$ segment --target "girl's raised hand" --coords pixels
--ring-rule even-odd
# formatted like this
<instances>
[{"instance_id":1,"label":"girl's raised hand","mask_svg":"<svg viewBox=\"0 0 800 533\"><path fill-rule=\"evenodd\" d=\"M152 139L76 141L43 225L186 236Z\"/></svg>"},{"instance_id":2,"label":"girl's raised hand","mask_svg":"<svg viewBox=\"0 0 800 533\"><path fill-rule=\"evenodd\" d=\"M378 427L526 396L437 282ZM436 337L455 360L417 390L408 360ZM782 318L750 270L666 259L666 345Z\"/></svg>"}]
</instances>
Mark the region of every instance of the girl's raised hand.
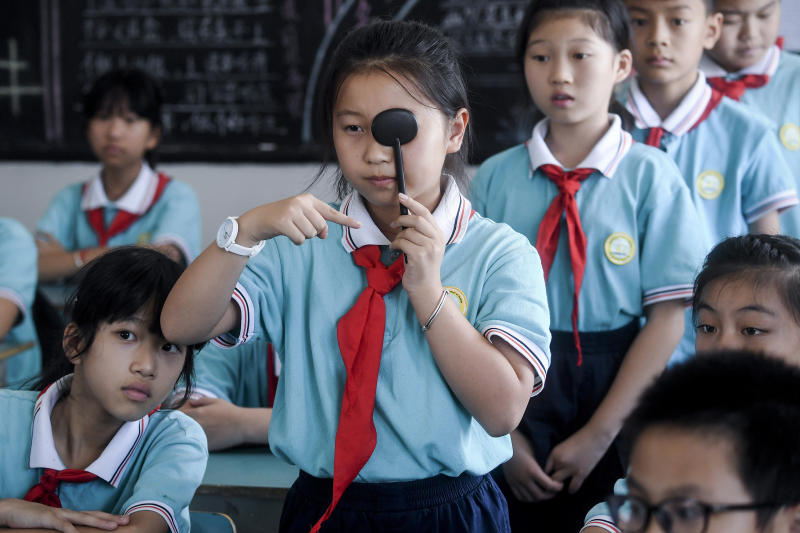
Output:
<instances>
[{"instance_id":1,"label":"girl's raised hand","mask_svg":"<svg viewBox=\"0 0 800 533\"><path fill-rule=\"evenodd\" d=\"M49 529L65 533L78 533L76 526L87 526L105 530L112 530L129 523L130 517L126 515L114 515L98 511L75 511L67 509L50 507L39 503L35 503L18 499L2 499L0 503L0 530L4 527L27 529Z\"/></svg>"},{"instance_id":2,"label":"girl's raised hand","mask_svg":"<svg viewBox=\"0 0 800 533\"><path fill-rule=\"evenodd\" d=\"M409 214L400 216L389 225L395 228L404 228L395 238L389 246L393 249L398 249L405 253L407 261L403 278L403 287L411 296L417 291L424 291L429 294L434 294L437 299L442 288L440 272L446 241L434 217L426 207L406 195L399 193L400 203L408 208Z\"/></svg>"},{"instance_id":3,"label":"girl's raised hand","mask_svg":"<svg viewBox=\"0 0 800 533\"><path fill-rule=\"evenodd\" d=\"M338 211L309 193L305 193L279 201L263 205L248 211L239 218L240 228L244 228L244 235L249 235L253 242L243 242L237 239L240 244L252 245L261 240L269 239L279 235L285 235L293 242L298 245L313 237L326 238L328 231L327 221L334 222L348 227L357 228L361 226L360 222Z\"/></svg>"}]
</instances>

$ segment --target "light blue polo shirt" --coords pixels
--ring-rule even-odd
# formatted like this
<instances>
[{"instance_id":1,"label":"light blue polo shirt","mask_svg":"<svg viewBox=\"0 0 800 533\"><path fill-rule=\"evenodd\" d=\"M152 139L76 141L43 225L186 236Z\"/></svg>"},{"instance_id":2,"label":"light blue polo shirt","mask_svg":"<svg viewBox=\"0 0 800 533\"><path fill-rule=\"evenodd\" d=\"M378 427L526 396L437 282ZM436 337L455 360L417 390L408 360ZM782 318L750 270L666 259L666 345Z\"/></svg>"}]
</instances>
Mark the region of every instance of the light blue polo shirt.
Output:
<instances>
[{"instance_id":1,"label":"light blue polo shirt","mask_svg":"<svg viewBox=\"0 0 800 533\"><path fill-rule=\"evenodd\" d=\"M351 251L366 244L390 244L371 219L360 196L351 193L339 209L362 223L362 228L343 231L342 225L330 224L327 239L311 239L298 246L283 236L269 240L261 253L250 260L233 296L242 313L238 342L254 337L271 340L283 363L269 433L270 448L278 456L317 477L332 477L335 439L346 373L337 341L336 328L339 318L349 311L366 285L365 270L354 264ZM361 482L385 482L421 479L441 474L455 477L465 472L478 475L487 473L511 456L510 436L490 437L453 394L436 364L407 295L400 284L385 296L386 324L373 418L377 433L377 447L356 479ZM524 237L473 212L451 177L434 216L447 241L441 269L441 281L471 324L487 338L502 337L531 363L536 373L535 391L541 390L549 364L549 321L541 266L537 253Z\"/></svg>"},{"instance_id":2,"label":"light blue polo shirt","mask_svg":"<svg viewBox=\"0 0 800 533\"><path fill-rule=\"evenodd\" d=\"M96 474L100 479L85 483L61 483L57 492L64 508L83 511L98 510L115 514L131 514L138 511L152 511L163 517L171 533L186 533L190 531L189 504L203 477L208 454L205 435L198 423L178 411L159 411L137 421L124 423L103 452L86 470ZM60 470L65 468L55 448L50 420L52 408L72 382L70 374L53 384L37 399L38 392L0 390L0 410L5 415L0 428L0 498L22 498L40 480L44 467Z\"/></svg>"},{"instance_id":3,"label":"light blue polo shirt","mask_svg":"<svg viewBox=\"0 0 800 533\"><path fill-rule=\"evenodd\" d=\"M195 193L188 184L172 179L168 184L158 199L153 203L158 181L157 174L147 165L143 163L139 174L126 193L119 200L111 201L107 198L99 175L85 183L78 183L69 186L59 192L37 224L37 230L51 234L68 251L99 246L98 236L89 224L86 211L103 206L106 228L121 209L141 216L126 230L110 238L108 246L137 245L157 245L172 244L179 248L188 263L199 254L201 239L201 219L199 206Z\"/></svg>"},{"instance_id":4,"label":"light blue polo shirt","mask_svg":"<svg viewBox=\"0 0 800 533\"><path fill-rule=\"evenodd\" d=\"M269 406L268 397L269 388L268 377L268 342L256 338L252 341L232 348L224 348L214 343L208 343L194 358L195 375L193 392L202 396L223 399L238 406L253 408L260 408ZM276 358L276 375L280 365Z\"/></svg>"},{"instance_id":5,"label":"light blue polo shirt","mask_svg":"<svg viewBox=\"0 0 800 533\"><path fill-rule=\"evenodd\" d=\"M19 309L19 319L5 337L0 338L0 346L4 350L34 342L32 347L0 362L0 387L10 387L15 388L29 384L37 378L41 370L41 353L31 313L37 280L37 263L38 253L33 237L22 224L11 218L0 218L0 298L10 301Z\"/></svg>"},{"instance_id":6,"label":"light blue polo shirt","mask_svg":"<svg viewBox=\"0 0 800 533\"><path fill-rule=\"evenodd\" d=\"M687 190L674 163L666 155L655 149L632 141L630 134L622 131L619 116L610 115L610 128L580 166L599 170L583 181L576 196L582 227L587 239L586 266L579 301L578 329L585 332L617 329L642 316L644 307L661 301L691 298L694 277L702 261L706 247L702 234L697 235L698 219ZM537 168L548 163L562 166L551 153L544 140L549 125L546 118L535 126L530 140L493 156L481 165L472 184L471 195L475 208L489 218L507 223L535 243L539 226L549 206L558 193L557 186ZM547 294L553 330L571 331L574 289L566 227L563 222L558 247L547 282Z\"/></svg>"},{"instance_id":7,"label":"light blue polo shirt","mask_svg":"<svg viewBox=\"0 0 800 533\"><path fill-rule=\"evenodd\" d=\"M748 224L773 211L780 211L795 206L798 202L794 182L768 122L755 114L745 105L724 97L708 116L698 124L712 97L712 89L707 85L704 74L700 71L698 79L688 94L672 114L662 121L641 90L635 77L630 83L624 95L625 104L636 119L635 139L644 142L648 135L648 128L660 126L667 130L662 142L667 154L675 160L689 188L702 223L683 235L696 235L698 231L704 231L708 245L703 254L708 253L715 244L729 237L748 233ZM690 310L686 311L684 336L670 363L684 360L693 353L696 333Z\"/></svg>"},{"instance_id":8,"label":"light blue polo shirt","mask_svg":"<svg viewBox=\"0 0 800 533\"><path fill-rule=\"evenodd\" d=\"M773 46L758 63L739 72L729 73L708 57L703 58L700 67L708 77L719 76L734 80L746 74L765 74L769 76L769 81L765 86L746 90L740 101L755 109L772 122L773 130L776 134L781 151L793 175L795 188L800 189L800 56L780 50L777 46ZM800 237L800 208L786 210L781 213L781 232L795 237Z\"/></svg>"},{"instance_id":9,"label":"light blue polo shirt","mask_svg":"<svg viewBox=\"0 0 800 533\"><path fill-rule=\"evenodd\" d=\"M585 518L584 525L581 531L590 527L598 527L610 533L622 533L613 521L608 504L605 502L600 502L590 509ZM626 495L628 491L626 481L624 478L617 480L614 486L613 493L619 495Z\"/></svg>"}]
</instances>

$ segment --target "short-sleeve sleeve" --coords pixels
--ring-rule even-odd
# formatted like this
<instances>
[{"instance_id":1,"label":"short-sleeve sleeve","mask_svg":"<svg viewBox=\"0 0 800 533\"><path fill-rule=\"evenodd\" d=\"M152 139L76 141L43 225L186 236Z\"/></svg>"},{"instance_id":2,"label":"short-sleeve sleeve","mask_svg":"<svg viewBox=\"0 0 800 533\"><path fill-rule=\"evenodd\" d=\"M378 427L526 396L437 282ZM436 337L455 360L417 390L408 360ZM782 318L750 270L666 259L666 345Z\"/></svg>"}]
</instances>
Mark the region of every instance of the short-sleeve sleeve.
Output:
<instances>
[{"instance_id":1,"label":"short-sleeve sleeve","mask_svg":"<svg viewBox=\"0 0 800 533\"><path fill-rule=\"evenodd\" d=\"M279 352L283 350L283 319L282 306L284 289L283 270L278 243L282 240L289 241L284 237L277 237L267 241L261 252L250 260L239 279L231 299L240 310L240 324L238 330L232 331L214 339L215 343L223 347L230 347L247 342L250 338L259 338L273 343Z\"/></svg>"},{"instance_id":2,"label":"short-sleeve sleeve","mask_svg":"<svg viewBox=\"0 0 800 533\"><path fill-rule=\"evenodd\" d=\"M188 533L190 529L189 505L204 475L208 456L207 441L202 429L196 422L184 414L173 411L157 413L153 416L162 417L156 428L148 428L148 432L158 430L156 435L140 453L147 453L131 495L120 507L125 515L141 511L150 511L159 514L167 524L171 533Z\"/></svg>"},{"instance_id":3,"label":"short-sleeve sleeve","mask_svg":"<svg viewBox=\"0 0 800 533\"><path fill-rule=\"evenodd\" d=\"M611 516L610 510L606 502L600 502L590 509L585 518L584 526L581 531L587 528L592 527L600 528L611 533L621 533L621 531L614 523ZM614 489L614 494L621 495L627 494L627 486L624 478L620 478L615 484Z\"/></svg>"},{"instance_id":4,"label":"short-sleeve sleeve","mask_svg":"<svg viewBox=\"0 0 800 533\"><path fill-rule=\"evenodd\" d=\"M9 300L19 308L21 318L29 311L33 303L35 288L37 281L37 249L32 236L21 224L12 219L0 219L0 297Z\"/></svg>"},{"instance_id":5,"label":"short-sleeve sleeve","mask_svg":"<svg viewBox=\"0 0 800 533\"><path fill-rule=\"evenodd\" d=\"M152 244L173 244L179 248L188 262L192 261L199 253L201 245L201 230L202 220L198 201L194 190L187 184L173 179L164 191L163 196L159 201L159 211L158 221L152 234Z\"/></svg>"},{"instance_id":6,"label":"short-sleeve sleeve","mask_svg":"<svg viewBox=\"0 0 800 533\"><path fill-rule=\"evenodd\" d=\"M80 196L81 184L73 184L58 192L49 205L47 209L37 223L37 230L51 235L68 251L78 249L76 221L81 211L80 206Z\"/></svg>"},{"instance_id":7,"label":"short-sleeve sleeve","mask_svg":"<svg viewBox=\"0 0 800 533\"><path fill-rule=\"evenodd\" d=\"M476 328L488 339L501 338L514 348L530 362L536 373L533 394L537 394L542 390L550 362L550 322L543 273L539 256L524 236L516 233L504 224L496 224L497 230L505 234L504 245L493 257L487 269L476 318Z\"/></svg>"},{"instance_id":8,"label":"short-sleeve sleeve","mask_svg":"<svg viewBox=\"0 0 800 533\"><path fill-rule=\"evenodd\" d=\"M653 166L650 171L654 177L646 196L642 215L639 219L640 265L643 295L643 306L674 299L691 300L694 279L710 246L704 232L698 231L701 226L701 221L677 167L668 157L648 161Z\"/></svg>"},{"instance_id":9,"label":"short-sleeve sleeve","mask_svg":"<svg viewBox=\"0 0 800 533\"><path fill-rule=\"evenodd\" d=\"M745 219L748 224L757 220L772 211L781 211L796 205L798 201L792 172L786 162L776 137L765 132L752 154L742 180L742 206Z\"/></svg>"}]
</instances>

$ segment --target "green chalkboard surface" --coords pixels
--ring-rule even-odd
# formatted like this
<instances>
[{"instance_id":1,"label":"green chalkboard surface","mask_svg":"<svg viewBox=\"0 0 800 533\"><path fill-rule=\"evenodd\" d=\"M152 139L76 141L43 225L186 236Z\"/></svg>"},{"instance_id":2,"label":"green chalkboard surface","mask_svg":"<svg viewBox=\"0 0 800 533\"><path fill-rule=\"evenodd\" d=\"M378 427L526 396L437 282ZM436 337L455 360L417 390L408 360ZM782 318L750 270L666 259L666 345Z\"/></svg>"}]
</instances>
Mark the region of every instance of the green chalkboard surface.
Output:
<instances>
[{"instance_id":1,"label":"green chalkboard surface","mask_svg":"<svg viewBox=\"0 0 800 533\"><path fill-rule=\"evenodd\" d=\"M62 0L7 0L0 21L0 159L91 159L80 111L80 95L95 77L112 68L135 65L162 79L167 103L164 108L165 137L158 151L164 161L304 161L318 158L312 126L319 80L333 48L345 32L374 18L415 19L438 26L455 43L463 60L472 100L476 161L522 140L530 130L522 77L512 56L516 29L526 1L444 0Z\"/></svg>"}]
</instances>

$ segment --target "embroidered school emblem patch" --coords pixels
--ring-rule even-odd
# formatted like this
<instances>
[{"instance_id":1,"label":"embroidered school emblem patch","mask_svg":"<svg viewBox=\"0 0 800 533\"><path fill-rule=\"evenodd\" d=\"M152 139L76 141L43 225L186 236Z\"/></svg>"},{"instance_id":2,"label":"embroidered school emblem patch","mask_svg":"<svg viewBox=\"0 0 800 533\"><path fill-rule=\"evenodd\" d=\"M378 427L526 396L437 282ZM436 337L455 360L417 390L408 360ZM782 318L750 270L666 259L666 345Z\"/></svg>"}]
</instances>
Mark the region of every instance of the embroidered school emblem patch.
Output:
<instances>
[{"instance_id":1,"label":"embroidered school emblem patch","mask_svg":"<svg viewBox=\"0 0 800 533\"><path fill-rule=\"evenodd\" d=\"M698 194L703 198L709 200L717 198L722 192L725 185L725 181L721 173L713 170L706 170L699 174L696 181L696 186Z\"/></svg>"},{"instance_id":2,"label":"embroidered school emblem patch","mask_svg":"<svg viewBox=\"0 0 800 533\"><path fill-rule=\"evenodd\" d=\"M800 149L800 126L793 123L786 123L781 128L779 132L780 139L783 144L788 150L793 151Z\"/></svg>"},{"instance_id":3,"label":"embroidered school emblem patch","mask_svg":"<svg viewBox=\"0 0 800 533\"><path fill-rule=\"evenodd\" d=\"M465 316L467 312L468 306L468 301L466 296L464 292L460 289L456 287L452 286L444 286L443 288L448 290L450 299L452 299L459 307L460 312Z\"/></svg>"},{"instance_id":4,"label":"embroidered school emblem patch","mask_svg":"<svg viewBox=\"0 0 800 533\"><path fill-rule=\"evenodd\" d=\"M636 251L636 247L635 242L631 236L624 232L615 232L608 236L604 245L605 254L608 260L617 265L624 265L630 262L634 256Z\"/></svg>"}]
</instances>

